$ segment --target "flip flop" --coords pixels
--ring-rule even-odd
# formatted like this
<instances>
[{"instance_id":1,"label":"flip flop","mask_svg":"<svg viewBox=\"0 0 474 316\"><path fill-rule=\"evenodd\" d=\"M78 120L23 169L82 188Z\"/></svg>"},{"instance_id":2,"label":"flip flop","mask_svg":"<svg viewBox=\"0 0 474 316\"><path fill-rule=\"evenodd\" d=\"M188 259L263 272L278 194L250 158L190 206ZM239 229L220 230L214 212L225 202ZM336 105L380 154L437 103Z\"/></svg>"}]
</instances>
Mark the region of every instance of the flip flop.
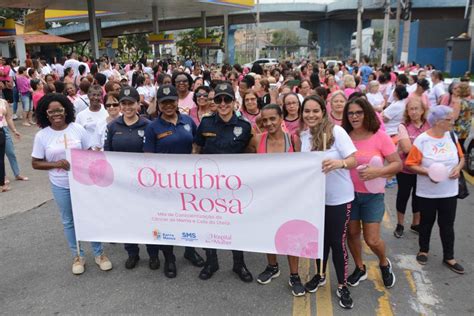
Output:
<instances>
[{"instance_id":1,"label":"flip flop","mask_svg":"<svg viewBox=\"0 0 474 316\"><path fill-rule=\"evenodd\" d=\"M18 181L29 181L29 178L27 177L21 176L17 176L15 179Z\"/></svg>"},{"instance_id":2,"label":"flip flop","mask_svg":"<svg viewBox=\"0 0 474 316\"><path fill-rule=\"evenodd\" d=\"M10 184L10 180L6 178L5 177L4 184L6 185Z\"/></svg>"},{"instance_id":3,"label":"flip flop","mask_svg":"<svg viewBox=\"0 0 474 316\"><path fill-rule=\"evenodd\" d=\"M1 187L1 191L0 192L3 193L11 190L11 187L10 187L6 185L5 185Z\"/></svg>"}]
</instances>

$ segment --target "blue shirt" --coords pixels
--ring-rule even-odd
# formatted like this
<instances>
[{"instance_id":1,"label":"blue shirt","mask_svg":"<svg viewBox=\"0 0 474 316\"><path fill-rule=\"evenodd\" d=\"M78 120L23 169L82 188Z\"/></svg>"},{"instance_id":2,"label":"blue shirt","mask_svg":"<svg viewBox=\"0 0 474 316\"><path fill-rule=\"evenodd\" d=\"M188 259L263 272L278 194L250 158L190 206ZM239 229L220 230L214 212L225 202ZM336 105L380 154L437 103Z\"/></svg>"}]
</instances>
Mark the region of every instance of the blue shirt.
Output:
<instances>
[{"instance_id":1,"label":"blue shirt","mask_svg":"<svg viewBox=\"0 0 474 316\"><path fill-rule=\"evenodd\" d=\"M150 122L146 118L141 118L135 123L129 126L124 121L123 116L120 117L109 123L107 127L105 143L104 144L104 150L107 151L130 152L143 152L143 141L145 134L145 130Z\"/></svg>"},{"instance_id":2,"label":"blue shirt","mask_svg":"<svg viewBox=\"0 0 474 316\"><path fill-rule=\"evenodd\" d=\"M195 139L195 143L202 148L202 154L221 154L244 153L252 137L252 132L251 123L246 119L242 117L239 117L234 113L232 117L227 123L223 121L217 113L207 117L203 117L197 131Z\"/></svg>"},{"instance_id":3,"label":"blue shirt","mask_svg":"<svg viewBox=\"0 0 474 316\"><path fill-rule=\"evenodd\" d=\"M373 72L372 68L367 65L363 65L360 69L361 77L362 84L367 86L368 82L368 78L371 73L373 73Z\"/></svg>"},{"instance_id":4,"label":"blue shirt","mask_svg":"<svg viewBox=\"0 0 474 316\"><path fill-rule=\"evenodd\" d=\"M161 115L148 125L145 131L145 139L143 147L143 151L149 153L191 154L192 152L192 146L194 137L196 134L197 127L192 118L187 115L182 114L178 114L178 119L176 125L166 121L160 117Z\"/></svg>"}]
</instances>

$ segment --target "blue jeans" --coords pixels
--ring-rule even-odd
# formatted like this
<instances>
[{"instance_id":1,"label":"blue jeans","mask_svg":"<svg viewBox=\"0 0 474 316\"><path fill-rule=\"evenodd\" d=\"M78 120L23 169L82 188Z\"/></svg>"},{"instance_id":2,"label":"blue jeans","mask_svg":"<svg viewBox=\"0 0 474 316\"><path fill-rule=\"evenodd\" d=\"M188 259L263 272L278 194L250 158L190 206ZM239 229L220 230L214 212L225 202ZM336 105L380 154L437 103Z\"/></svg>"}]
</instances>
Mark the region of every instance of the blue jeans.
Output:
<instances>
[{"instance_id":1,"label":"blue jeans","mask_svg":"<svg viewBox=\"0 0 474 316\"><path fill-rule=\"evenodd\" d=\"M72 206L70 194L70 189L59 187L51 184L52 193L60 211L62 223L64 228L64 232L70 249L73 256L77 256L76 238L75 233L74 226L74 222L72 210ZM103 252L103 248L101 242L91 242L92 247L94 256L100 256ZM84 256L83 248L80 251L80 256Z\"/></svg>"},{"instance_id":2,"label":"blue jeans","mask_svg":"<svg viewBox=\"0 0 474 316\"><path fill-rule=\"evenodd\" d=\"M15 177L19 176L20 172L17 160L16 158L14 146L12 138L8 128L4 127L5 136L6 138L6 142L5 153L9 161L12 170Z\"/></svg>"},{"instance_id":3,"label":"blue jeans","mask_svg":"<svg viewBox=\"0 0 474 316\"><path fill-rule=\"evenodd\" d=\"M24 112L28 112L32 110L32 104L31 93L27 92L29 93L21 94L21 99L23 110Z\"/></svg>"},{"instance_id":4,"label":"blue jeans","mask_svg":"<svg viewBox=\"0 0 474 316\"><path fill-rule=\"evenodd\" d=\"M13 114L16 114L18 107L19 97L19 93L17 88L16 85L15 85L12 90L13 90Z\"/></svg>"}]
</instances>

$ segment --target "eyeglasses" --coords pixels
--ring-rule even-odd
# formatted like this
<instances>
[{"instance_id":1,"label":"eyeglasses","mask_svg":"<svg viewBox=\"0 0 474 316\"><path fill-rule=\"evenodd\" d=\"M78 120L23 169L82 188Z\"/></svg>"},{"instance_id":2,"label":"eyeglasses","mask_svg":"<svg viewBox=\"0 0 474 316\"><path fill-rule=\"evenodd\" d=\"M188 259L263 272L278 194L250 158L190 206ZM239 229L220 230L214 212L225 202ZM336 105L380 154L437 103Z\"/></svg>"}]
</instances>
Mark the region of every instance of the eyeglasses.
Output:
<instances>
[{"instance_id":1,"label":"eyeglasses","mask_svg":"<svg viewBox=\"0 0 474 316\"><path fill-rule=\"evenodd\" d=\"M61 115L65 113L65 109L61 107L62 108L58 108L53 110L47 110L46 112L48 116L59 115Z\"/></svg>"},{"instance_id":2,"label":"eyeglasses","mask_svg":"<svg viewBox=\"0 0 474 316\"><path fill-rule=\"evenodd\" d=\"M175 80L176 85L177 84L186 83L189 81L187 79L183 79L181 80Z\"/></svg>"},{"instance_id":3,"label":"eyeglasses","mask_svg":"<svg viewBox=\"0 0 474 316\"><path fill-rule=\"evenodd\" d=\"M247 98L246 97L245 102L252 102L257 100L257 98L253 97L255 98Z\"/></svg>"},{"instance_id":4,"label":"eyeglasses","mask_svg":"<svg viewBox=\"0 0 474 316\"><path fill-rule=\"evenodd\" d=\"M105 108L115 107L119 107L120 105L120 103L106 103L105 106Z\"/></svg>"},{"instance_id":5,"label":"eyeglasses","mask_svg":"<svg viewBox=\"0 0 474 316\"><path fill-rule=\"evenodd\" d=\"M364 111L360 110L359 111L349 112L347 112L348 117L352 117L357 116L357 117L362 116L364 115Z\"/></svg>"},{"instance_id":6,"label":"eyeglasses","mask_svg":"<svg viewBox=\"0 0 474 316\"><path fill-rule=\"evenodd\" d=\"M196 93L196 98L201 98L199 97L207 98L208 96L208 94L206 93Z\"/></svg>"},{"instance_id":7,"label":"eyeglasses","mask_svg":"<svg viewBox=\"0 0 474 316\"><path fill-rule=\"evenodd\" d=\"M225 104L229 104L233 102L233 98L229 97L231 96L224 95L226 96L218 96L214 97L214 103L216 104L220 104L224 101Z\"/></svg>"}]
</instances>

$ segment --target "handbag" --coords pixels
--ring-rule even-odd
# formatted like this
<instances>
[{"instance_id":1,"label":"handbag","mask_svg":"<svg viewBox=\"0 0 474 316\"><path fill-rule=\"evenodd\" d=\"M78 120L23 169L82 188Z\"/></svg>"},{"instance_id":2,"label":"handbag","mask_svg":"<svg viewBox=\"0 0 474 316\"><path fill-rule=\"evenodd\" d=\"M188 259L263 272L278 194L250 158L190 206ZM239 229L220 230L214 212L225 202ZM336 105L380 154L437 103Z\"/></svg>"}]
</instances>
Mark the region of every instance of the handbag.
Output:
<instances>
[{"instance_id":1,"label":"handbag","mask_svg":"<svg viewBox=\"0 0 474 316\"><path fill-rule=\"evenodd\" d=\"M470 194L468 190L467 185L463 172L461 170L458 180L458 185L459 187L457 199L464 199L470 195L468 194ZM457 144L455 138L454 134L451 130L450 132L450 135L452 140L455 145Z\"/></svg>"}]
</instances>

